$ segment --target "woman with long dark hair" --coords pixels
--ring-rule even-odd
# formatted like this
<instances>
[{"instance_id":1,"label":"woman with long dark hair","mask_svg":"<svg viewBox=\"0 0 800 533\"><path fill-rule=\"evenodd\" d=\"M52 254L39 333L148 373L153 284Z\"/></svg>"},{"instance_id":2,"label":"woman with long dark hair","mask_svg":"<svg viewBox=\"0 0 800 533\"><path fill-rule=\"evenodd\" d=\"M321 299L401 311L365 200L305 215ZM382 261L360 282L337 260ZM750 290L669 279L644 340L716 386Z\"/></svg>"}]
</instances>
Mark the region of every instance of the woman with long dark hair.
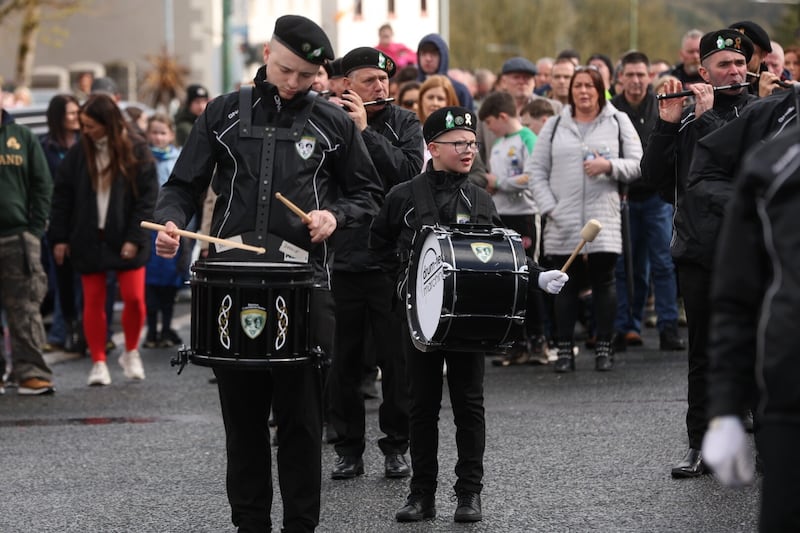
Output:
<instances>
[{"instance_id":1,"label":"woman with long dark hair","mask_svg":"<svg viewBox=\"0 0 800 533\"><path fill-rule=\"evenodd\" d=\"M79 320L80 283L75 274L70 261L67 257L61 265L53 265L52 251L46 236L43 240L43 255L51 265L48 271L49 282L55 291L56 301L54 306L53 319L48 335L48 345L62 345L65 352L82 352L85 348ZM79 141L80 128L79 115L80 104L74 96L67 94L57 94L51 98L46 113L48 132L40 140L52 177L55 178L58 169L69 149Z\"/></svg>"},{"instance_id":2,"label":"woman with long dark hair","mask_svg":"<svg viewBox=\"0 0 800 533\"><path fill-rule=\"evenodd\" d=\"M111 380L106 361L106 272L116 271L123 303L122 324L125 336L125 350L118 360L127 378L142 380L145 375L138 349L139 338L145 319L145 266L150 254L150 234L140 227L140 222L151 218L158 190L158 183L154 161L144 139L131 132L115 102L106 94L94 94L81 106L80 117L82 133L81 142L70 150L57 174L49 235L54 247L54 260L62 265L65 257L70 257L74 267L81 275L84 297L84 332L94 364L88 378L88 385L109 385Z\"/></svg>"}]
</instances>

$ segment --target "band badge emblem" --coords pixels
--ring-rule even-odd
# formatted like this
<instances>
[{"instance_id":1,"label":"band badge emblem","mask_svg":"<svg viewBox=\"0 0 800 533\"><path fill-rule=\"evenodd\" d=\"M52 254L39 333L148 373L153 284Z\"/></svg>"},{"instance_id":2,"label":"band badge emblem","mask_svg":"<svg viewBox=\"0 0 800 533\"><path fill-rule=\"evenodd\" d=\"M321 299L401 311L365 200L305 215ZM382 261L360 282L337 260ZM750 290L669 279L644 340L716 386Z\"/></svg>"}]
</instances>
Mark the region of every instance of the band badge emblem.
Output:
<instances>
[{"instance_id":1,"label":"band badge emblem","mask_svg":"<svg viewBox=\"0 0 800 533\"><path fill-rule=\"evenodd\" d=\"M256 339L263 331L265 327L267 319L267 314L266 309L255 304L249 304L244 308L240 310L240 322L244 333L251 339Z\"/></svg>"},{"instance_id":2,"label":"band badge emblem","mask_svg":"<svg viewBox=\"0 0 800 533\"><path fill-rule=\"evenodd\" d=\"M296 144L296 149L298 153L302 159L307 160L313 154L316 142L315 138L311 136L303 136Z\"/></svg>"},{"instance_id":3,"label":"band badge emblem","mask_svg":"<svg viewBox=\"0 0 800 533\"><path fill-rule=\"evenodd\" d=\"M488 263L491 259L493 255L493 245L489 243L475 242L477 243L471 243L471 247L474 254L480 261L484 263Z\"/></svg>"},{"instance_id":4,"label":"band badge emblem","mask_svg":"<svg viewBox=\"0 0 800 533\"><path fill-rule=\"evenodd\" d=\"M8 139L6 144L8 148L15 150L20 150L21 146L19 142L17 141L16 137L13 136Z\"/></svg>"}]
</instances>

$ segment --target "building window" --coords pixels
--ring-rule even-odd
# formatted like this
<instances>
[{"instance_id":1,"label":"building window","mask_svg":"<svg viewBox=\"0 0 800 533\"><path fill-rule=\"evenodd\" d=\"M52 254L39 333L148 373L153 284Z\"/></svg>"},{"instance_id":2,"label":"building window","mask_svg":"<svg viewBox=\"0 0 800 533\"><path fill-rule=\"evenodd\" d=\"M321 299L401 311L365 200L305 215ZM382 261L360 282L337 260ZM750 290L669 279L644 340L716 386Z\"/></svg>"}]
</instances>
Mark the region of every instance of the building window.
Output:
<instances>
[{"instance_id":1,"label":"building window","mask_svg":"<svg viewBox=\"0 0 800 533\"><path fill-rule=\"evenodd\" d=\"M362 1L363 0L355 0L354 13L355 17L359 18L359 19L363 16Z\"/></svg>"},{"instance_id":2,"label":"building window","mask_svg":"<svg viewBox=\"0 0 800 533\"><path fill-rule=\"evenodd\" d=\"M423 14L427 13L427 1L425 0L421 0L421 11Z\"/></svg>"},{"instance_id":3,"label":"building window","mask_svg":"<svg viewBox=\"0 0 800 533\"><path fill-rule=\"evenodd\" d=\"M391 16L395 14L395 1L393 0L388 0L388 14Z\"/></svg>"}]
</instances>

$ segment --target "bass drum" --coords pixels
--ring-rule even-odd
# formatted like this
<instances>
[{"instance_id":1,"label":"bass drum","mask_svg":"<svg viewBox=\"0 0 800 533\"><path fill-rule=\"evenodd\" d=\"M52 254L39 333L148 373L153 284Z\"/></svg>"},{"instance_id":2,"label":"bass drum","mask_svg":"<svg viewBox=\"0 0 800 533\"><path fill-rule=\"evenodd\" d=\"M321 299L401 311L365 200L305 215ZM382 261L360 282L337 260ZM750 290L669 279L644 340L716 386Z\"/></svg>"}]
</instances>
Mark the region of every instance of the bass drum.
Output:
<instances>
[{"instance_id":1,"label":"bass drum","mask_svg":"<svg viewBox=\"0 0 800 533\"><path fill-rule=\"evenodd\" d=\"M518 335L518 327L524 322L527 298L528 276L527 261L520 235L512 230L487 226L455 225L450 227L425 226L415 237L409 263L405 297L409 330L415 347L424 352L436 350L483 351L502 349L511 346Z\"/></svg>"}]
</instances>

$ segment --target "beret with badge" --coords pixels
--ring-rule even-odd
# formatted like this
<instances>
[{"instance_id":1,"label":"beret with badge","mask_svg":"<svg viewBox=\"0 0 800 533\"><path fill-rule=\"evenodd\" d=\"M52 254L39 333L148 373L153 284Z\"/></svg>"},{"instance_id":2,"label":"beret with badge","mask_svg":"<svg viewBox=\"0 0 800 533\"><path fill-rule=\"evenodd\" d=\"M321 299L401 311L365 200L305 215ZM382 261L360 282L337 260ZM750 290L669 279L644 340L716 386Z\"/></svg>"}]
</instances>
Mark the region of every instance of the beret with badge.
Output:
<instances>
[{"instance_id":1,"label":"beret with badge","mask_svg":"<svg viewBox=\"0 0 800 533\"><path fill-rule=\"evenodd\" d=\"M722 29L704 34L700 41L700 51L701 61L717 52L726 50L740 53L745 56L745 60L749 62L754 50L753 43L746 36L734 29Z\"/></svg>"},{"instance_id":2,"label":"beret with badge","mask_svg":"<svg viewBox=\"0 0 800 533\"><path fill-rule=\"evenodd\" d=\"M393 59L379 50L369 47L359 47L348 52L342 59L342 72L346 77L353 71L362 68L375 68L386 72L391 79L396 70L396 65Z\"/></svg>"},{"instance_id":3,"label":"beret with badge","mask_svg":"<svg viewBox=\"0 0 800 533\"><path fill-rule=\"evenodd\" d=\"M741 21L730 25L729 28L733 29L745 35L756 45L768 53L772 53L772 48L769 36L765 30L759 25L751 21Z\"/></svg>"},{"instance_id":4,"label":"beret with badge","mask_svg":"<svg viewBox=\"0 0 800 533\"><path fill-rule=\"evenodd\" d=\"M333 48L328 37L322 28L309 19L298 15L283 15L276 20L273 37L284 45L300 58L313 64L322 65L325 61L334 59Z\"/></svg>"},{"instance_id":5,"label":"beret with badge","mask_svg":"<svg viewBox=\"0 0 800 533\"><path fill-rule=\"evenodd\" d=\"M477 125L477 116L472 112L465 108L457 106L451 106L438 109L431 114L425 121L423 128L423 136L426 143L429 143L448 131L455 130L465 130L475 133Z\"/></svg>"}]
</instances>

